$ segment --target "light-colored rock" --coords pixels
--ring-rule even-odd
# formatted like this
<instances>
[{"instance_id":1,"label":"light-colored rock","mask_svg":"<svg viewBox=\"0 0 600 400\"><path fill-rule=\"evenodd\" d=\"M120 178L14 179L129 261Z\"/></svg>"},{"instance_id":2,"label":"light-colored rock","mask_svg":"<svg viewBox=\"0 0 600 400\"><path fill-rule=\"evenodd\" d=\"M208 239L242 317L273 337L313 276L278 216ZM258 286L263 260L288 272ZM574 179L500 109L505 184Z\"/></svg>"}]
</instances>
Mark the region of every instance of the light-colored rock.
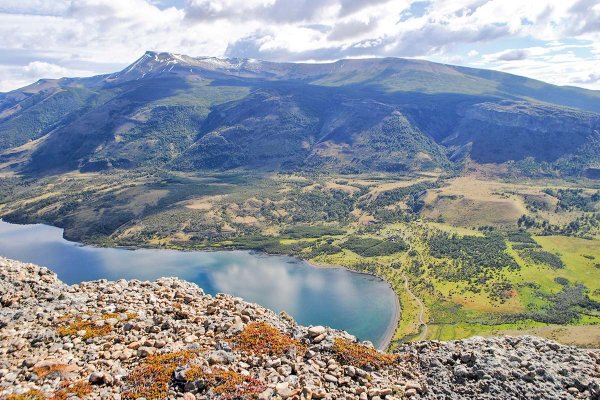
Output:
<instances>
[{"instance_id":1,"label":"light-colored rock","mask_svg":"<svg viewBox=\"0 0 600 400\"><path fill-rule=\"evenodd\" d=\"M309 328L308 331L308 335L311 337L316 337L325 333L326 332L326 328L322 326L318 325L320 326L314 326Z\"/></svg>"},{"instance_id":2,"label":"light-colored rock","mask_svg":"<svg viewBox=\"0 0 600 400\"><path fill-rule=\"evenodd\" d=\"M120 400L130 372L147 361L150 356L188 350L195 352L192 360L179 362L174 375L175 382L164 397L170 399L207 399L217 397L200 380L186 381L191 366L200 368L203 373L224 369L258 380L263 392L255 395L261 399L326 399L395 400L401 397L412 399L479 399L506 400L518 398L579 399L600 399L600 357L597 351L572 348L543 339L528 337L476 338L445 343L433 341L403 344L397 349L399 360L381 368L359 367L344 362L331 348L335 338L356 341L351 335L325 327L303 327L284 314L280 316L268 310L224 294L209 296L195 285L173 278L162 278L154 282L126 281L111 282L103 280L67 286L46 269L0 258L0 399L12 394L23 394L31 387L39 388L50 398L63 381L86 381L92 384L91 400ZM246 325L258 321L269 323L281 332L305 343L307 350L270 356L243 353L237 346L236 338ZM103 333L92 338L88 327L72 335L58 336L58 328L73 321L74 315L90 321Z\"/></svg>"}]
</instances>

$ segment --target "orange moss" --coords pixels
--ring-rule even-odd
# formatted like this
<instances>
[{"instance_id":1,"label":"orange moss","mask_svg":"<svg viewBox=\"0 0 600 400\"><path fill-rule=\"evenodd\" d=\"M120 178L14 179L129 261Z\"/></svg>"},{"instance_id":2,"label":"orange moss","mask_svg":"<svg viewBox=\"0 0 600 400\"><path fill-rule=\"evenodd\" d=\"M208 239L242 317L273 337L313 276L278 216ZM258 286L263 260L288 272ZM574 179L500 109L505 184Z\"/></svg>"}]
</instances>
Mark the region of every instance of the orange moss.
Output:
<instances>
[{"instance_id":1,"label":"orange moss","mask_svg":"<svg viewBox=\"0 0 600 400\"><path fill-rule=\"evenodd\" d=\"M58 372L61 376L65 374L72 367L66 364L53 364L47 366L37 367L33 367L33 371L38 377L43 378L51 374L51 373Z\"/></svg>"},{"instance_id":2,"label":"orange moss","mask_svg":"<svg viewBox=\"0 0 600 400\"><path fill-rule=\"evenodd\" d=\"M86 320L77 317L75 320L67 324L58 327L57 331L60 336L73 336L77 334L77 332L84 330L86 332L83 336L84 339L108 335L112 330L112 326L108 324L104 324L103 326L96 326L94 321Z\"/></svg>"},{"instance_id":3,"label":"orange moss","mask_svg":"<svg viewBox=\"0 0 600 400\"><path fill-rule=\"evenodd\" d=\"M164 365L173 364L177 365L184 364L193 359L198 357L199 351L195 350L185 350L172 353L159 354L155 355L151 355L147 357L145 363L150 364L159 364Z\"/></svg>"},{"instance_id":4,"label":"orange moss","mask_svg":"<svg viewBox=\"0 0 600 400\"><path fill-rule=\"evenodd\" d=\"M114 318L121 321L121 317L122 313L107 313L105 314L100 314L101 318L105 320L112 318ZM129 312L125 314L126 316L125 320L129 320L134 319L138 317L137 313L131 312Z\"/></svg>"},{"instance_id":5,"label":"orange moss","mask_svg":"<svg viewBox=\"0 0 600 400\"><path fill-rule=\"evenodd\" d=\"M336 338L334 343L333 350L339 362L352 365L356 367L363 368L369 367L371 368L378 369L384 366L392 364L398 359L397 355L381 353L374 349L345 339Z\"/></svg>"},{"instance_id":6,"label":"orange moss","mask_svg":"<svg viewBox=\"0 0 600 400\"><path fill-rule=\"evenodd\" d=\"M23 394L13 394L9 395L4 399L7 400L44 400L45 398L44 393L36 389L32 389L27 392Z\"/></svg>"},{"instance_id":7,"label":"orange moss","mask_svg":"<svg viewBox=\"0 0 600 400\"><path fill-rule=\"evenodd\" d=\"M192 363L199 355L199 351L182 351L178 352L149 356L142 364L137 367L125 378L122 398L130 400L143 397L149 400L159 400L167 397L175 369L180 366ZM192 365L186 372L186 380L190 382L202 380L218 399L230 400L237 399L256 399L266 388L264 383L256 379L244 376L236 372L217 369L206 373L200 365Z\"/></svg>"},{"instance_id":8,"label":"orange moss","mask_svg":"<svg viewBox=\"0 0 600 400\"><path fill-rule=\"evenodd\" d=\"M190 368L186 370L185 375L186 381L191 382L193 382L200 379L204 379L206 377L206 373L204 371L203 367L196 365L190 367Z\"/></svg>"},{"instance_id":9,"label":"orange moss","mask_svg":"<svg viewBox=\"0 0 600 400\"><path fill-rule=\"evenodd\" d=\"M259 394L263 392L266 388L266 385L260 380L247 376L245 376L233 371L215 370L210 375L208 378L208 385L213 391L217 398L230 400L237 399L257 399Z\"/></svg>"},{"instance_id":10,"label":"orange moss","mask_svg":"<svg viewBox=\"0 0 600 400\"><path fill-rule=\"evenodd\" d=\"M72 336L76 335L78 331L85 330L86 332L83 337L85 339L107 335L112 331L113 327L109 324L105 324L100 327L96 326L95 321L93 321L69 314L66 314L58 319L58 326L57 331L60 336ZM121 315L120 313L107 313L103 314L92 314L92 316L98 316L103 320L107 320L111 318L119 319ZM137 318L137 314L132 312L126 314L126 320L129 320Z\"/></svg>"},{"instance_id":11,"label":"orange moss","mask_svg":"<svg viewBox=\"0 0 600 400\"><path fill-rule=\"evenodd\" d=\"M168 395L169 385L173 373L176 367L175 365L143 364L134 369L125 379L126 388L121 395L125 399L136 399L142 397L151 400L156 400L163 399Z\"/></svg>"},{"instance_id":12,"label":"orange moss","mask_svg":"<svg viewBox=\"0 0 600 400\"><path fill-rule=\"evenodd\" d=\"M92 387L89 382L82 380L75 382L63 382L60 389L54 393L52 397L48 400L66 400L74 395L81 399L85 398L88 395L92 392Z\"/></svg>"},{"instance_id":13,"label":"orange moss","mask_svg":"<svg viewBox=\"0 0 600 400\"><path fill-rule=\"evenodd\" d=\"M255 355L259 355L280 356L286 354L290 349L294 348L300 352L304 352L307 348L303 343L283 333L276 328L265 322L255 322L247 325L245 328L235 340L236 347L243 352Z\"/></svg>"},{"instance_id":14,"label":"orange moss","mask_svg":"<svg viewBox=\"0 0 600 400\"><path fill-rule=\"evenodd\" d=\"M200 366L193 366L186 371L186 379L189 383L198 380L202 380L206 385L208 389L212 389L212 392L215 398L228 400L239 399L257 399L259 394L263 392L266 388L265 383L257 379L243 375L234 371L216 369L211 372L205 372Z\"/></svg>"},{"instance_id":15,"label":"orange moss","mask_svg":"<svg viewBox=\"0 0 600 400\"><path fill-rule=\"evenodd\" d=\"M125 389L122 395L124 399L135 399L143 397L149 400L154 400L163 399L167 396L172 376L177 366L187 363L198 356L198 351L187 350L178 352L161 354L148 356L143 363L134 369L125 379Z\"/></svg>"}]
</instances>

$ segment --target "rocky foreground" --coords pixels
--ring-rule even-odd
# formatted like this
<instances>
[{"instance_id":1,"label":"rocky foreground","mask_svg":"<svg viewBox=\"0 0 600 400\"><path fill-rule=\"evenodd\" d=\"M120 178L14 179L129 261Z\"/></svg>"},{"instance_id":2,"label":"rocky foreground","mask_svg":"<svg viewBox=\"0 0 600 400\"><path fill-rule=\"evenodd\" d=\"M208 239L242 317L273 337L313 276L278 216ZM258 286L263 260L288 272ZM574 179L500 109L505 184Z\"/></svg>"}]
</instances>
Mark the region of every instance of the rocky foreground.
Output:
<instances>
[{"instance_id":1,"label":"rocky foreground","mask_svg":"<svg viewBox=\"0 0 600 400\"><path fill-rule=\"evenodd\" d=\"M172 278L163 278L154 282L126 281L97 281L67 286L45 268L0 258L0 398L9 400L72 399L357 399L600 399L600 353L595 351L579 349L532 337L480 338L446 343L426 342L407 344L392 355L380 353L346 333L323 327L300 327L288 315L278 315L257 305L226 295L209 296L194 284Z\"/></svg>"}]
</instances>

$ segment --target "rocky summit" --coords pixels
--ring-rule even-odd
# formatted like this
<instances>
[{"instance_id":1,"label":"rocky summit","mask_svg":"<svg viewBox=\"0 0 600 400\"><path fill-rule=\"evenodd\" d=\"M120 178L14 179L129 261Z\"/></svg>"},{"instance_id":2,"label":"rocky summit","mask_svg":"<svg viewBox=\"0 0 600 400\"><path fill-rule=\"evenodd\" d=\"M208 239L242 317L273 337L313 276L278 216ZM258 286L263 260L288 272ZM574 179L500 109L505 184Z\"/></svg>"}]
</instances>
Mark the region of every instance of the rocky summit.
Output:
<instances>
[{"instance_id":1,"label":"rocky summit","mask_svg":"<svg viewBox=\"0 0 600 400\"><path fill-rule=\"evenodd\" d=\"M321 326L301 327L286 313L279 314L226 294L207 295L196 285L174 278L162 278L154 282L102 280L67 286L46 268L0 258L0 398L9 400L72 399L403 399L600 399L600 352L564 346L548 340L531 337L476 338L452 342L420 342L405 344L393 354L378 353L369 343L361 342L348 333Z\"/></svg>"}]
</instances>

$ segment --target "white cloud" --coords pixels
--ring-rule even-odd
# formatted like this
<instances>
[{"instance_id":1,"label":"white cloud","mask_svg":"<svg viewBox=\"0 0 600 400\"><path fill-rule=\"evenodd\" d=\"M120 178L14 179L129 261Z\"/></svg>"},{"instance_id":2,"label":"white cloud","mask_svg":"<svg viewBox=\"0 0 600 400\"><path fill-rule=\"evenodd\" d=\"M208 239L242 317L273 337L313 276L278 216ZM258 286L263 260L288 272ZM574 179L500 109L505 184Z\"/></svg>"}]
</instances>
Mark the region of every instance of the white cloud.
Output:
<instances>
[{"instance_id":1,"label":"white cloud","mask_svg":"<svg viewBox=\"0 0 600 400\"><path fill-rule=\"evenodd\" d=\"M40 79L48 79L77 76L79 77L95 75L97 72L83 69L71 69L62 67L62 66L42 61L33 61L24 66L0 65L0 92L7 91L22 87L30 84Z\"/></svg>"},{"instance_id":2,"label":"white cloud","mask_svg":"<svg viewBox=\"0 0 600 400\"><path fill-rule=\"evenodd\" d=\"M64 77L68 70L58 65L45 62L41 61L33 61L23 68L25 75L29 77L35 78L39 78L43 77L48 78L55 78Z\"/></svg>"},{"instance_id":3,"label":"white cloud","mask_svg":"<svg viewBox=\"0 0 600 400\"><path fill-rule=\"evenodd\" d=\"M45 15L60 15L64 14L71 4L72 0L56 0L52 1L42 0L3 0L0 6L0 13L22 14Z\"/></svg>"},{"instance_id":4,"label":"white cloud","mask_svg":"<svg viewBox=\"0 0 600 400\"><path fill-rule=\"evenodd\" d=\"M290 61L329 60L347 57L390 56L429 58L534 75L537 79L596 87L600 85L594 77L600 53L600 4L597 0L554 0L525 2L521 0L195 0L167 3L182 5L158 7L159 2L150 0L4 0L0 6L0 48L1 90L18 87L30 76L36 79L41 74L105 73L113 71L135 60L146 50L162 50L193 55L238 56ZM573 41L588 41L589 47L576 49ZM46 70L32 62L47 63Z\"/></svg>"}]
</instances>

